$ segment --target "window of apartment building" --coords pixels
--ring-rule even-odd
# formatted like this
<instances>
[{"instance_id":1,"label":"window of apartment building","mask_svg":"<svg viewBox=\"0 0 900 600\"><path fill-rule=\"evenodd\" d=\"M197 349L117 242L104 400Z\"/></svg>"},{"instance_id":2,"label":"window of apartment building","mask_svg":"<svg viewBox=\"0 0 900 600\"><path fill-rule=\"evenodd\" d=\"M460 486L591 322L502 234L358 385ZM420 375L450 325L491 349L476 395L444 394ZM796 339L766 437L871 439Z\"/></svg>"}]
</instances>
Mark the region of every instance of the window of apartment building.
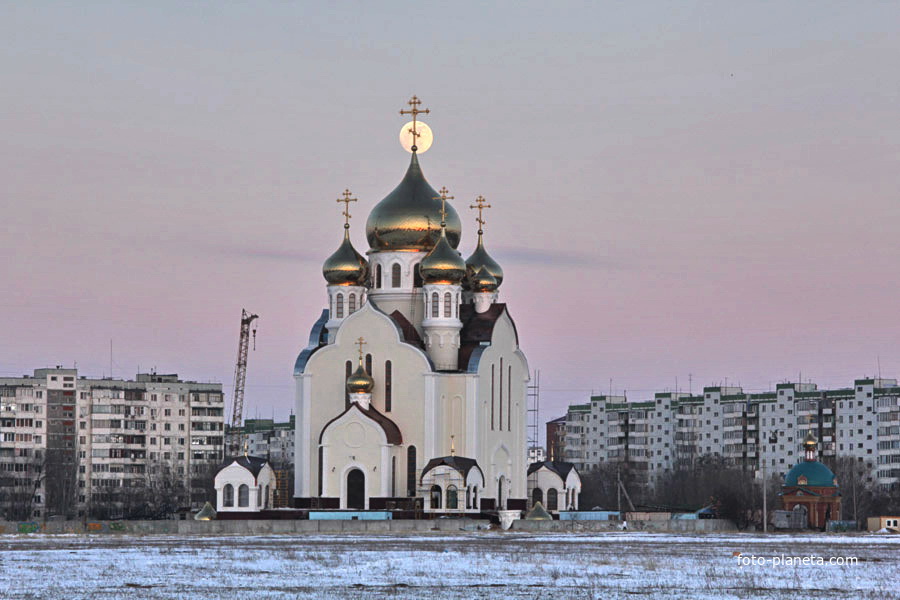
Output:
<instances>
[{"instance_id":1,"label":"window of apartment building","mask_svg":"<svg viewBox=\"0 0 900 600\"><path fill-rule=\"evenodd\" d=\"M171 416L171 409L165 409L164 412L164 416Z\"/></svg>"},{"instance_id":2,"label":"window of apartment building","mask_svg":"<svg viewBox=\"0 0 900 600\"><path fill-rule=\"evenodd\" d=\"M185 416L185 409L179 409L179 416Z\"/></svg>"},{"instance_id":3,"label":"window of apartment building","mask_svg":"<svg viewBox=\"0 0 900 600\"><path fill-rule=\"evenodd\" d=\"M179 424L179 431L185 431L185 424L181 423L183 424Z\"/></svg>"},{"instance_id":4,"label":"window of apartment building","mask_svg":"<svg viewBox=\"0 0 900 600\"><path fill-rule=\"evenodd\" d=\"M167 431L171 431L171 424L169 423L165 423L164 426L164 430Z\"/></svg>"},{"instance_id":5,"label":"window of apartment building","mask_svg":"<svg viewBox=\"0 0 900 600\"><path fill-rule=\"evenodd\" d=\"M179 442L178 440L179 445L185 445L185 438L179 438Z\"/></svg>"}]
</instances>

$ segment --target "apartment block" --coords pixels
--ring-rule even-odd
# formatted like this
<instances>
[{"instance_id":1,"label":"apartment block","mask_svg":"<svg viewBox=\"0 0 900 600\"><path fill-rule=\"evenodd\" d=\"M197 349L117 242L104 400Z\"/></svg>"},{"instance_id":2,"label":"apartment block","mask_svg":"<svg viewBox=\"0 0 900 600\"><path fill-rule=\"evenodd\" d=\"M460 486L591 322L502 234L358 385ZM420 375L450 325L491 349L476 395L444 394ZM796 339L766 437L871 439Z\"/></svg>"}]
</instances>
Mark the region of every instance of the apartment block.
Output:
<instances>
[{"instance_id":1,"label":"apartment block","mask_svg":"<svg viewBox=\"0 0 900 600\"><path fill-rule=\"evenodd\" d=\"M173 374L143 373L132 380L80 377L76 369L54 368L36 369L32 375L0 378L0 514L25 518L59 515L70 517L99 514L116 516L130 503L162 503L183 509L203 505L211 485L208 473L222 461L224 408L221 384L183 381Z\"/></svg>"},{"instance_id":2,"label":"apartment block","mask_svg":"<svg viewBox=\"0 0 900 600\"><path fill-rule=\"evenodd\" d=\"M548 423L548 431L564 431L553 450L582 470L594 469L605 463L629 463L631 472L648 484L673 470L690 468L710 458L763 475L783 474L801 458L800 444L810 432L818 439L822 461L833 464L838 456L850 456L865 466L870 481L884 487L897 486L900 476L900 388L896 379L868 378L854 381L854 388L821 390L813 383L782 383L768 393L745 393L737 386L714 386L704 388L702 394L657 392L652 400L629 401L623 396L592 396L590 403L570 406L566 416Z\"/></svg>"}]
</instances>

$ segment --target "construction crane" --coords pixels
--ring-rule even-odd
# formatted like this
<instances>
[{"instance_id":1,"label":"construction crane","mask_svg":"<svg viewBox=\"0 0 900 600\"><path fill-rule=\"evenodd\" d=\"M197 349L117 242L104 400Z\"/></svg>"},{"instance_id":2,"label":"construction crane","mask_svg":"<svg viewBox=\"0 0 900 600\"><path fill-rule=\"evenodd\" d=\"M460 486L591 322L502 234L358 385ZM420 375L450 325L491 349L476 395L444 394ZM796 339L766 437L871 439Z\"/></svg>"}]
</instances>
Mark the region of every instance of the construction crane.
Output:
<instances>
[{"instance_id":1,"label":"construction crane","mask_svg":"<svg viewBox=\"0 0 900 600\"><path fill-rule=\"evenodd\" d=\"M243 404L251 326L254 320L258 319L258 315L249 313L242 308L239 345L234 378L232 412L232 416L229 430L226 436L226 455L231 458L240 454L243 436L241 432L243 415ZM255 351L256 328L252 330Z\"/></svg>"}]
</instances>

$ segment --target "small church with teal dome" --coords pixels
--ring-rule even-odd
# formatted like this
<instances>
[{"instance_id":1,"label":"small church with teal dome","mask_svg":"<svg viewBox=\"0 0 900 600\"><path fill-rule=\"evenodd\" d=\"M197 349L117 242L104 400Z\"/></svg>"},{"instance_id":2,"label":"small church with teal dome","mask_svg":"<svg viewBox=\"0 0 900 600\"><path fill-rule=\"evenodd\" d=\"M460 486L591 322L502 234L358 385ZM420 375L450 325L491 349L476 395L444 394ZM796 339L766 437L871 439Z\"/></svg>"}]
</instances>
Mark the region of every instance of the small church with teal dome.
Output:
<instances>
[{"instance_id":1,"label":"small church with teal dome","mask_svg":"<svg viewBox=\"0 0 900 600\"><path fill-rule=\"evenodd\" d=\"M841 513L841 499L836 476L826 465L818 461L816 440L810 433L803 444L805 459L797 464L786 474L781 493L784 510L805 510L807 517L807 527L815 529L824 529L830 520L839 520Z\"/></svg>"}]
</instances>

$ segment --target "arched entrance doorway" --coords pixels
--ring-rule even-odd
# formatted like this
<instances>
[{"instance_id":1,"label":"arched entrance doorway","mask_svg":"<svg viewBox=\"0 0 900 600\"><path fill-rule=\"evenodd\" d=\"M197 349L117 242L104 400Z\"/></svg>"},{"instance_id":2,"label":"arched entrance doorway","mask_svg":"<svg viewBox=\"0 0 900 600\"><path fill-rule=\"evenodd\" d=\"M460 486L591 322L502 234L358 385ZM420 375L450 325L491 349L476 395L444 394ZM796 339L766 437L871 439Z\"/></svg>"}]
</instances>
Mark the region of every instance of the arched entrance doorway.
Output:
<instances>
[{"instance_id":1,"label":"arched entrance doorway","mask_svg":"<svg viewBox=\"0 0 900 600\"><path fill-rule=\"evenodd\" d=\"M532 505L536 504L540 502L543 506L543 491L539 488L535 487L533 491L532 496Z\"/></svg>"},{"instance_id":2,"label":"arched entrance doorway","mask_svg":"<svg viewBox=\"0 0 900 600\"><path fill-rule=\"evenodd\" d=\"M363 473L360 469L352 469L347 473L346 490L346 508L353 509L363 510L365 507L365 477Z\"/></svg>"}]
</instances>

